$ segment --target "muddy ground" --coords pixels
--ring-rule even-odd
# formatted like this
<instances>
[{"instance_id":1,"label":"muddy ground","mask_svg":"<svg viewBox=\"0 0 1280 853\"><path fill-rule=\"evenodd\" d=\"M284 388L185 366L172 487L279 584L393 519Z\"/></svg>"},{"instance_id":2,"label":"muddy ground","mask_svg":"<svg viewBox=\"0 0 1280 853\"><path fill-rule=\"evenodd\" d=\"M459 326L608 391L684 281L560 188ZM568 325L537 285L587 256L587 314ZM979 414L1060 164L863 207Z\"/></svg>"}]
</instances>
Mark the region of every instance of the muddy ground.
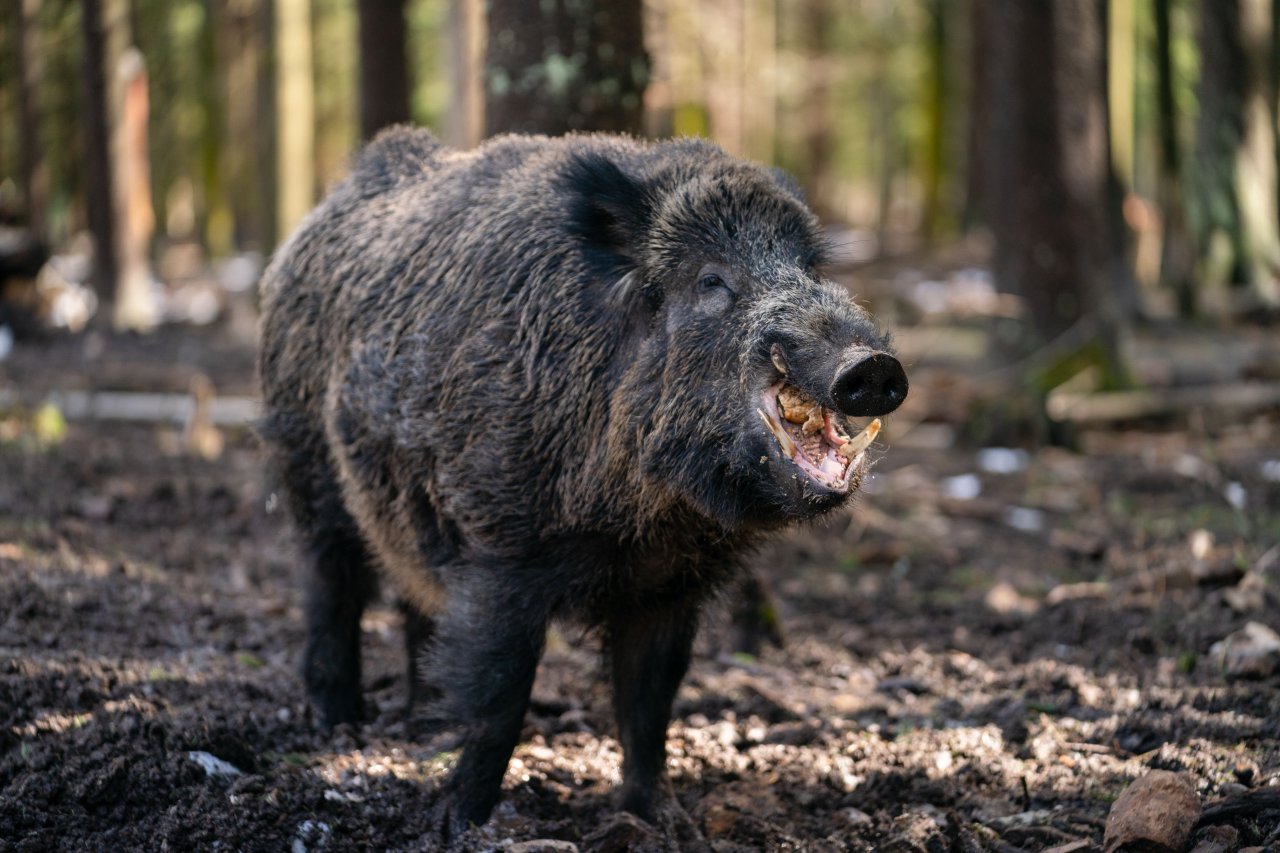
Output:
<instances>
[{"instance_id":1,"label":"muddy ground","mask_svg":"<svg viewBox=\"0 0 1280 853\"><path fill-rule=\"evenodd\" d=\"M1205 804L1229 801L1202 821L1236 830L1225 851L1280 842L1280 705L1280 677L1229 674L1213 646L1251 621L1280 629L1280 418L1274 413L1218 420L1203 418L1085 433L1079 452L1050 448L998 453L912 437L910 412L886 428L885 451L866 495L849 511L786 537L754 560L775 595L786 645L752 657L731 653L724 613L712 614L669 734L669 769L676 797L689 819L651 828L613 812L620 757L591 636L567 628L552 632L524 732L493 819L457 845L466 850L761 850L1039 850L1083 841L1074 850L1100 849L1110 805L1129 782L1153 767L1185 771ZM0 411L0 850L432 850L431 814L452 742L404 711L404 659L396 610L388 597L365 618L366 690L374 721L327 736L313 730L296 670L303 634L293 543L251 432L226 428L220 457L193 454L180 425L70 422L61 436L28 405ZM64 339L20 346L0 368L0 379L30 400L48 388L70 385L184 391L195 371L208 372L222 391L252 391L251 342L208 331L125 341ZM913 373L913 394L940 399L949 384L944 371Z\"/></svg>"}]
</instances>

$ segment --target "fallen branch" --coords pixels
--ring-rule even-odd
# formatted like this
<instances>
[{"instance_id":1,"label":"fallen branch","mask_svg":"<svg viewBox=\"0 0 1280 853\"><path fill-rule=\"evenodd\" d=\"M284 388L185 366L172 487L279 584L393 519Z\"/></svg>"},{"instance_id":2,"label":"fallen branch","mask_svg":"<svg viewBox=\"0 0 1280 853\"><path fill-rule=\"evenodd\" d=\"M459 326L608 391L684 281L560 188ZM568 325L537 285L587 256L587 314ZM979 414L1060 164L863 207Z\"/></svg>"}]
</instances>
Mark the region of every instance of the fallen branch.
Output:
<instances>
[{"instance_id":1,"label":"fallen branch","mask_svg":"<svg viewBox=\"0 0 1280 853\"><path fill-rule=\"evenodd\" d=\"M1253 411L1280 406L1280 383L1247 382L1223 385L1090 393L1055 391L1050 393L1047 402L1047 412L1055 420L1082 423L1104 423L1154 417L1165 417L1198 409L1209 409L1216 413L1224 411Z\"/></svg>"}]
</instances>

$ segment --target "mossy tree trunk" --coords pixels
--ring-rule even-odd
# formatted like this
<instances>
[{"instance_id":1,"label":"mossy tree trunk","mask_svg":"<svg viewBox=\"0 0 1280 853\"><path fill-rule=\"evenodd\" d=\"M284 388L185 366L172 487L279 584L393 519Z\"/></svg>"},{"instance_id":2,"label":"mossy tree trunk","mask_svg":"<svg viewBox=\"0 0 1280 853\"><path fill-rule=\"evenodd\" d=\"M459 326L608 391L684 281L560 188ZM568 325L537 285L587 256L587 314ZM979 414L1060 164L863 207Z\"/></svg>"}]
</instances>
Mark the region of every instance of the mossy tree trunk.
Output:
<instances>
[{"instance_id":1,"label":"mossy tree trunk","mask_svg":"<svg viewBox=\"0 0 1280 853\"><path fill-rule=\"evenodd\" d=\"M533 132L560 134L577 129L638 133L643 129L643 94L648 81L648 58L643 41L642 3L638 0L549 0L535 4L521 0L489 0L487 48L485 67L485 131L487 135L505 132Z\"/></svg>"},{"instance_id":2,"label":"mossy tree trunk","mask_svg":"<svg viewBox=\"0 0 1280 853\"><path fill-rule=\"evenodd\" d=\"M1012 351L1024 353L1047 346L1047 359L1039 367L1052 373L1065 361L1100 364L1114 381L1119 378L1117 334L1121 321L1123 283L1119 278L1114 223L1107 121L1106 30L1101 3L1090 0L1065 0L1055 3L1027 3L1020 0L976 0L984 6L976 18L986 32L975 33L975 50L989 48L972 96L988 105L977 112L985 123L974 136L983 161L982 211L996 238L994 270L1000 288L1021 295L1028 312L1027 335L1003 341Z\"/></svg>"}]
</instances>

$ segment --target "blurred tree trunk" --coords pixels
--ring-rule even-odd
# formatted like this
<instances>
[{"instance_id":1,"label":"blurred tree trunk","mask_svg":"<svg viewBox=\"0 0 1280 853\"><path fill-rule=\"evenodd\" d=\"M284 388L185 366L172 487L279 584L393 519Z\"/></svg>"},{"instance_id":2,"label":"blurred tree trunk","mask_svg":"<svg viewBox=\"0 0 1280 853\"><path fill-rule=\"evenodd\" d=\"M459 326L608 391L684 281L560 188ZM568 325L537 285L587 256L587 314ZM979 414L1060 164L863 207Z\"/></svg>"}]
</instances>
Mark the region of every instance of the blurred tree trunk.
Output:
<instances>
[{"instance_id":1,"label":"blurred tree trunk","mask_svg":"<svg viewBox=\"0 0 1280 853\"><path fill-rule=\"evenodd\" d=\"M203 0L204 21L198 36L198 100L201 118L199 142L200 190L203 201L201 208L203 214L202 231L205 245L211 256L220 257L229 254L232 248L234 224L225 189L226 173L223 147L226 119L226 101L221 70L225 65L219 52L219 36L229 11L219 0Z\"/></svg>"},{"instance_id":2,"label":"blurred tree trunk","mask_svg":"<svg viewBox=\"0 0 1280 853\"><path fill-rule=\"evenodd\" d=\"M930 0L928 9L927 42L928 72L926 81L925 108L926 124L923 172L924 196L922 233L926 242L933 242L940 225L942 191L945 163L946 106L949 102L949 88L947 78L947 0Z\"/></svg>"},{"instance_id":3,"label":"blurred tree trunk","mask_svg":"<svg viewBox=\"0 0 1280 853\"><path fill-rule=\"evenodd\" d=\"M898 9L892 2L875 4L873 24L877 36L874 41L872 63L874 69L871 86L872 145L876 155L877 195L877 219L876 234L879 251L885 253L894 251L889 244L892 211L894 204L894 182L898 175L902 143L897 119L898 103L893 83L892 64L892 53L897 40L900 36Z\"/></svg>"},{"instance_id":4,"label":"blurred tree trunk","mask_svg":"<svg viewBox=\"0 0 1280 853\"><path fill-rule=\"evenodd\" d=\"M1108 106L1109 139L1114 170L1124 191L1131 191L1135 185L1135 93L1136 71L1136 4L1131 0L1113 3L1103 1L1100 23L1105 27L1104 56L1108 66L1106 81Z\"/></svg>"},{"instance_id":5,"label":"blurred tree trunk","mask_svg":"<svg viewBox=\"0 0 1280 853\"><path fill-rule=\"evenodd\" d=\"M805 0L801 11L808 83L804 109L804 148L806 156L802 178L809 202L820 215L827 215L830 211L831 172L834 148L831 88L833 73L831 34L834 18L831 0Z\"/></svg>"},{"instance_id":6,"label":"blurred tree trunk","mask_svg":"<svg viewBox=\"0 0 1280 853\"><path fill-rule=\"evenodd\" d=\"M225 129L222 139L222 184L225 188L226 205L234 228L230 236L230 248L246 247L267 248L271 245L265 238L271 208L265 200L265 185L269 176L264 173L261 147L255 143L260 125L269 124L269 98L264 102L260 89L260 81L264 75L265 38L261 28L261 0L240 0L225 6L220 17L222 66L225 76L224 108Z\"/></svg>"},{"instance_id":7,"label":"blurred tree trunk","mask_svg":"<svg viewBox=\"0 0 1280 853\"><path fill-rule=\"evenodd\" d=\"M274 0L275 14L274 26L276 57L275 72L276 88L275 99L277 139L276 147L278 188L277 225L279 235L287 235L301 220L313 204L315 189L315 113L310 0Z\"/></svg>"},{"instance_id":8,"label":"blurred tree trunk","mask_svg":"<svg viewBox=\"0 0 1280 853\"><path fill-rule=\"evenodd\" d=\"M112 319L116 331L150 331L158 321L158 307L152 293L152 274L149 258L155 222L151 199L150 163L147 131L149 110L148 81L145 64L140 51L131 47L125 51L118 64L114 86L119 89L120 114L117 121L114 164L116 231L118 247L119 275Z\"/></svg>"},{"instance_id":9,"label":"blurred tree trunk","mask_svg":"<svg viewBox=\"0 0 1280 853\"><path fill-rule=\"evenodd\" d=\"M482 84L484 41L484 13L480 0L455 0L449 4L449 16L447 21L450 80L450 102L446 122L446 135L449 145L460 148L468 148L477 144L483 136L484 107Z\"/></svg>"},{"instance_id":10,"label":"blurred tree trunk","mask_svg":"<svg viewBox=\"0 0 1280 853\"><path fill-rule=\"evenodd\" d=\"M405 11L405 0L358 0L360 129L361 140L369 140L381 129L390 125L410 121L410 98ZM461 5L455 1L452 6Z\"/></svg>"},{"instance_id":11,"label":"blurred tree trunk","mask_svg":"<svg viewBox=\"0 0 1280 853\"><path fill-rule=\"evenodd\" d=\"M505 132L534 132L561 134L575 129L640 133L643 128L643 93L648 80L648 58L643 41L642 3L638 0L549 0L534 4L519 0L489 0L485 82L485 130L488 135Z\"/></svg>"},{"instance_id":12,"label":"blurred tree trunk","mask_svg":"<svg viewBox=\"0 0 1280 853\"><path fill-rule=\"evenodd\" d=\"M111 148L112 144L115 109L107 68L115 69L120 50L119 39L112 30L119 25L120 0L83 0L81 12L82 60L85 114L85 156L88 224L94 243L92 279L100 300L106 305L113 303L116 293L118 270Z\"/></svg>"},{"instance_id":13,"label":"blurred tree trunk","mask_svg":"<svg viewBox=\"0 0 1280 853\"><path fill-rule=\"evenodd\" d=\"M1243 280L1244 249L1235 181L1235 158L1243 136L1243 107L1247 81L1247 68L1240 40L1240 0L1214 0L1199 3L1199 38L1201 72L1196 93L1199 110L1196 124L1194 166L1196 204L1194 226L1204 284L1214 285Z\"/></svg>"},{"instance_id":14,"label":"blurred tree trunk","mask_svg":"<svg viewBox=\"0 0 1280 853\"><path fill-rule=\"evenodd\" d=\"M43 245L48 241L48 206L49 174L46 158L41 142L41 130L43 123L40 95L44 76L44 63L36 17L40 0L17 0L13 5L16 16L13 26L13 52L17 65L16 83L22 180L25 198L27 223L35 239Z\"/></svg>"},{"instance_id":15,"label":"blurred tree trunk","mask_svg":"<svg viewBox=\"0 0 1280 853\"><path fill-rule=\"evenodd\" d=\"M990 138L999 130L988 99L994 93L996 84L992 78L994 53L1010 48L990 20L992 3L987 0L971 0L969 9L970 49L971 60L970 69L969 116L965 197L963 216L963 228L967 231L979 226L990 226L992 214L986 194L992 182L990 160L993 153L989 148Z\"/></svg>"},{"instance_id":16,"label":"blurred tree trunk","mask_svg":"<svg viewBox=\"0 0 1280 853\"><path fill-rule=\"evenodd\" d=\"M1270 83L1275 46L1272 33L1273 0L1241 0L1241 42L1247 70L1243 105L1243 135L1236 156L1236 178L1248 277L1262 300L1270 306L1280 305L1280 211L1277 207L1277 137L1275 96Z\"/></svg>"},{"instance_id":17,"label":"blurred tree trunk","mask_svg":"<svg viewBox=\"0 0 1280 853\"><path fill-rule=\"evenodd\" d=\"M257 113L253 142L257 155L257 169L261 199L262 249L269 252L280 239L278 211L280 207L278 179L277 141L279 114L277 107L276 32L276 17L275 0L261 0L255 18L261 41L261 69L256 78L255 98Z\"/></svg>"},{"instance_id":18,"label":"blurred tree trunk","mask_svg":"<svg viewBox=\"0 0 1280 853\"><path fill-rule=\"evenodd\" d=\"M1119 282L1115 280L1114 240L1106 111L1105 25L1099 1L1067 0L1056 3L1028 3L1017 0L977 0L987 6L977 17L987 32L975 36L975 49L992 48L973 97L987 102L976 144L983 146L985 187L981 191L996 241L994 264L998 285L1023 297L1031 322L1032 340L1008 341L1017 351L1050 344L1051 370L1091 349L1112 380L1118 377Z\"/></svg>"},{"instance_id":19,"label":"blurred tree trunk","mask_svg":"<svg viewBox=\"0 0 1280 853\"><path fill-rule=\"evenodd\" d=\"M1196 313L1196 294L1193 275L1194 255L1182 185L1182 148L1178 138L1172 67L1170 6L1172 0L1154 0L1155 52L1157 95L1158 168L1157 201L1162 214L1163 226L1160 280L1175 293L1180 316L1189 317Z\"/></svg>"}]
</instances>

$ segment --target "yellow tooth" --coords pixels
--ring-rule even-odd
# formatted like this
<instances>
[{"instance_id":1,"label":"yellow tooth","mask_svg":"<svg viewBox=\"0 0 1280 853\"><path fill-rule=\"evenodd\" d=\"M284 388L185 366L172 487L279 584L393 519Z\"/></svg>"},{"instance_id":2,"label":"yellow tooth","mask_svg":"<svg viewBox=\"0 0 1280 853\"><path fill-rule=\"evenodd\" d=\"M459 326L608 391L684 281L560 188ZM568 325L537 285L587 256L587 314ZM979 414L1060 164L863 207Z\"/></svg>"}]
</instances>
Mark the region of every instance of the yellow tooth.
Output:
<instances>
[{"instance_id":1,"label":"yellow tooth","mask_svg":"<svg viewBox=\"0 0 1280 853\"><path fill-rule=\"evenodd\" d=\"M784 453L790 458L794 458L798 449L790 437L781 426L774 421L763 409L758 408L757 412L768 428L780 445Z\"/></svg>"},{"instance_id":2,"label":"yellow tooth","mask_svg":"<svg viewBox=\"0 0 1280 853\"><path fill-rule=\"evenodd\" d=\"M771 349L771 360L776 369L785 376L787 372L785 362L783 361L781 352L779 347L775 344Z\"/></svg>"},{"instance_id":3,"label":"yellow tooth","mask_svg":"<svg viewBox=\"0 0 1280 853\"><path fill-rule=\"evenodd\" d=\"M852 459L864 450L874 441L882 426L880 419L876 418L858 435L839 448L839 453L847 459Z\"/></svg>"}]
</instances>

